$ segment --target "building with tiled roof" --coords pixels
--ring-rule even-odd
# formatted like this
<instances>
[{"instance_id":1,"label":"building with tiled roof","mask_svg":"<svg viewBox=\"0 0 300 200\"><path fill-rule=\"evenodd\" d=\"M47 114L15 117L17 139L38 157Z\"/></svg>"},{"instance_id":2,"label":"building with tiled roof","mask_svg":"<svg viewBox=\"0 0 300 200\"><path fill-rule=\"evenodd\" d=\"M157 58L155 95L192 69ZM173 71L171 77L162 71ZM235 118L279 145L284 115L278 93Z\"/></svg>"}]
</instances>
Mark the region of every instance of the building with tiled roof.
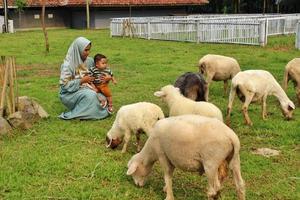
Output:
<instances>
[{"instance_id":1,"label":"building with tiled roof","mask_svg":"<svg viewBox=\"0 0 300 200\"><path fill-rule=\"evenodd\" d=\"M90 24L91 28L105 28L109 27L110 19L116 17L128 17L131 9L131 16L137 17L140 16L186 15L189 14L190 6L199 6L208 3L208 0L90 0ZM86 0L46 0L46 26L49 27L86 28ZM9 11L9 18L13 20L15 29L40 28L40 16L42 4L40 0L26 0L26 5L21 13L16 12L17 8L15 4L15 0L7 0ZM0 16L3 12L3 0L0 0Z\"/></svg>"},{"instance_id":2,"label":"building with tiled roof","mask_svg":"<svg viewBox=\"0 0 300 200\"><path fill-rule=\"evenodd\" d=\"M176 6L185 5L183 6L192 5L198 5L205 4L209 2L208 0L90 0L90 3L91 7L125 7L130 5L133 6ZM86 5L86 0L46 0L47 7L58 7L62 6L73 7L81 7ZM42 5L42 1L38 0L25 0L27 6L30 7L41 7ZM9 8L10 7L15 7L15 0L7 0ZM0 1L0 7L4 6L3 5L3 1Z\"/></svg>"}]
</instances>

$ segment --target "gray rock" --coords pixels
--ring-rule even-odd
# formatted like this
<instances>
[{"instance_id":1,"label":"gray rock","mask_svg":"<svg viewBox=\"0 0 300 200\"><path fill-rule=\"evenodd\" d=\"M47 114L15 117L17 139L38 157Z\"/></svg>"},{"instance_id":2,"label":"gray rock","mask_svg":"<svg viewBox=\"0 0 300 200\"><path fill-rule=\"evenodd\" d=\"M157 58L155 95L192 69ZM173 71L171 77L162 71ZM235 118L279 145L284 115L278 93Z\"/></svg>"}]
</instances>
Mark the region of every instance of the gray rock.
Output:
<instances>
[{"instance_id":1,"label":"gray rock","mask_svg":"<svg viewBox=\"0 0 300 200\"><path fill-rule=\"evenodd\" d=\"M45 118L49 117L48 113L35 101L32 99L26 96L22 96L20 97L19 98L18 111L21 111L26 113L30 113L35 115L36 114L41 118Z\"/></svg>"},{"instance_id":2,"label":"gray rock","mask_svg":"<svg viewBox=\"0 0 300 200\"><path fill-rule=\"evenodd\" d=\"M2 117L0 117L0 135L4 135L10 131L12 130L12 128L8 122Z\"/></svg>"}]
</instances>

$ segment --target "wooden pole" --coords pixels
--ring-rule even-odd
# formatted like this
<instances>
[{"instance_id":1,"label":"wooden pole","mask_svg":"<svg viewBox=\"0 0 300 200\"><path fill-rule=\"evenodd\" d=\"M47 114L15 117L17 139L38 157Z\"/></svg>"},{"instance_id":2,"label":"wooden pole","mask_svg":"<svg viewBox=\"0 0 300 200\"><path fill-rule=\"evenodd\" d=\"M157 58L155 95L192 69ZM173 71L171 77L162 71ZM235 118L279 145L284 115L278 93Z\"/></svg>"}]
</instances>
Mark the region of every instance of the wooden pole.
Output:
<instances>
[{"instance_id":1,"label":"wooden pole","mask_svg":"<svg viewBox=\"0 0 300 200\"><path fill-rule=\"evenodd\" d=\"M90 29L90 19L89 4L89 0L86 0L86 15L87 25L87 29Z\"/></svg>"},{"instance_id":2,"label":"wooden pole","mask_svg":"<svg viewBox=\"0 0 300 200\"><path fill-rule=\"evenodd\" d=\"M3 80L4 78L3 79L4 75L4 60L3 62L4 58L5 57L1 56L0 65L0 88L3 87Z\"/></svg>"},{"instance_id":3,"label":"wooden pole","mask_svg":"<svg viewBox=\"0 0 300 200\"><path fill-rule=\"evenodd\" d=\"M3 114L5 103L6 90L7 86L8 72L8 66L6 63L5 69L5 73L4 77L3 86L1 94L0 109L0 116L3 116Z\"/></svg>"},{"instance_id":4,"label":"wooden pole","mask_svg":"<svg viewBox=\"0 0 300 200\"><path fill-rule=\"evenodd\" d=\"M9 69L10 74L9 79L10 95L9 95L11 106L11 113L9 114L13 114L15 111L15 103L14 88L14 79L13 64L13 57L10 57L9 61L10 71Z\"/></svg>"},{"instance_id":5,"label":"wooden pole","mask_svg":"<svg viewBox=\"0 0 300 200\"><path fill-rule=\"evenodd\" d=\"M15 92L15 102L14 100L15 104L15 111L18 110L19 101L18 94L18 90L17 77L17 73L16 66L15 57L13 57L13 74L14 78L15 90L16 94Z\"/></svg>"},{"instance_id":6,"label":"wooden pole","mask_svg":"<svg viewBox=\"0 0 300 200\"><path fill-rule=\"evenodd\" d=\"M46 54L49 53L49 43L48 36L46 28L45 19L45 10L46 4L45 0L43 0L42 3L43 3L42 6L41 21L43 31L45 39L45 42Z\"/></svg>"}]
</instances>

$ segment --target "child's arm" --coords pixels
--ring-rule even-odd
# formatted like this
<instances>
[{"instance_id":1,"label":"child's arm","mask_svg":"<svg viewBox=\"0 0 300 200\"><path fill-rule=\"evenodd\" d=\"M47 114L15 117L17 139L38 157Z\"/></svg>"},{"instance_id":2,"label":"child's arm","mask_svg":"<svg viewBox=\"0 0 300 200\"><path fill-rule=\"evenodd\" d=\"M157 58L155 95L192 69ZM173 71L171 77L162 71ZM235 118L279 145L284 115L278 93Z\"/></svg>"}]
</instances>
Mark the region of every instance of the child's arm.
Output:
<instances>
[{"instance_id":1,"label":"child's arm","mask_svg":"<svg viewBox=\"0 0 300 200\"><path fill-rule=\"evenodd\" d=\"M117 81L113 75L111 78L113 84L117 84Z\"/></svg>"}]
</instances>

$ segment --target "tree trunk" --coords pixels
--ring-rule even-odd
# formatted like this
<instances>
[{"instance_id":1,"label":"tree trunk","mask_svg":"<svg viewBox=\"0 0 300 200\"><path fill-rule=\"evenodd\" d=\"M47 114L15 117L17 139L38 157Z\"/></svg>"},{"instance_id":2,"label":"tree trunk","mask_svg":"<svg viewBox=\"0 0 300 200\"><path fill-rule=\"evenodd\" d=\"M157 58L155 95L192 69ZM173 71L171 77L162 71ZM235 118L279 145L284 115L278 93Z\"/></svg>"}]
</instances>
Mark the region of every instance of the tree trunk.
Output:
<instances>
[{"instance_id":1,"label":"tree trunk","mask_svg":"<svg viewBox=\"0 0 300 200\"><path fill-rule=\"evenodd\" d=\"M263 0L263 14L267 13L266 12L266 0Z\"/></svg>"},{"instance_id":2,"label":"tree trunk","mask_svg":"<svg viewBox=\"0 0 300 200\"><path fill-rule=\"evenodd\" d=\"M45 39L45 43L46 53L49 53L49 45L48 36L45 24L45 3L46 5L45 1L47 0L42 0L42 10L41 19L42 27Z\"/></svg>"},{"instance_id":3,"label":"tree trunk","mask_svg":"<svg viewBox=\"0 0 300 200\"><path fill-rule=\"evenodd\" d=\"M21 10L19 10L18 13L19 17L18 22L19 20L19 28L23 28L20 26L22 25L22 21L21 16L22 18L21 14Z\"/></svg>"},{"instance_id":4,"label":"tree trunk","mask_svg":"<svg viewBox=\"0 0 300 200\"><path fill-rule=\"evenodd\" d=\"M89 4L89 0L86 0L86 15L87 25L87 29L90 29L90 19Z\"/></svg>"}]
</instances>

